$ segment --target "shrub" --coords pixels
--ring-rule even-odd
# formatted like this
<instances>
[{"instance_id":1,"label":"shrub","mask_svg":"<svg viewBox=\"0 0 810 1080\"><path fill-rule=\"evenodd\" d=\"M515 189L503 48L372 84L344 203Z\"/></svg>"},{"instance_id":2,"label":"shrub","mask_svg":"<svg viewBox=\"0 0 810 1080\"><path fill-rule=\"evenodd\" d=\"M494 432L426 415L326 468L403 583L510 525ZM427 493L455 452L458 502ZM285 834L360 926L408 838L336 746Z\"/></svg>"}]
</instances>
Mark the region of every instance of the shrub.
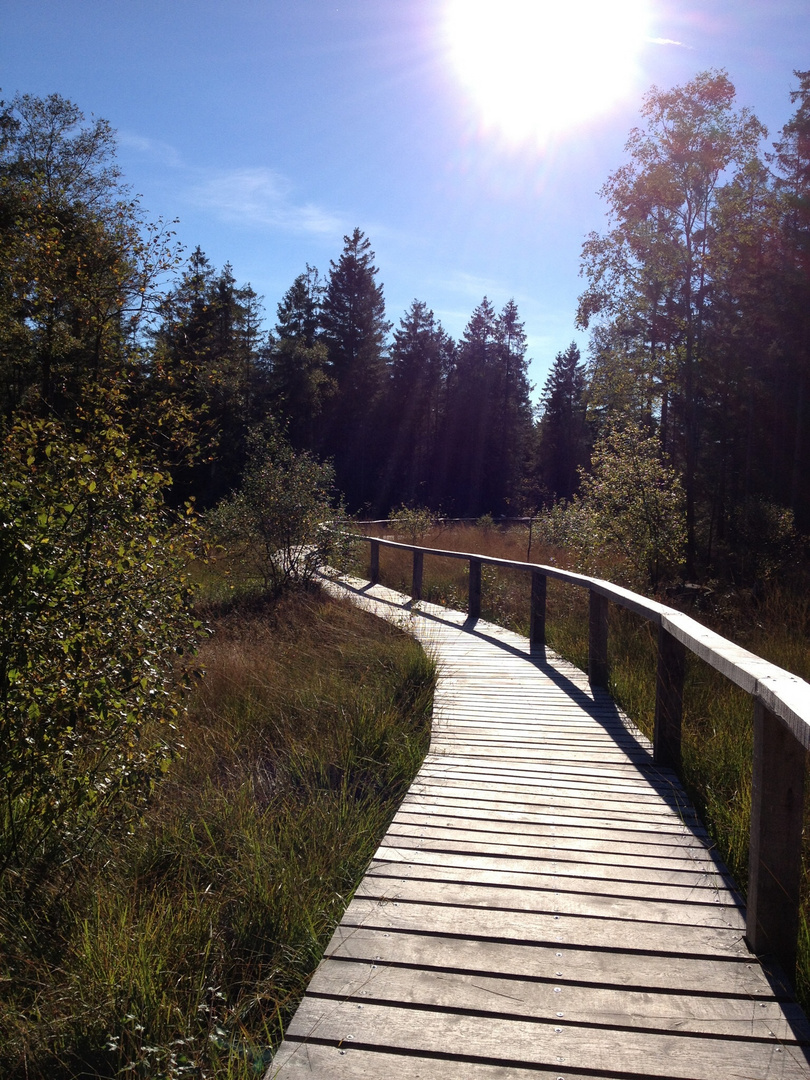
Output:
<instances>
[{"instance_id":1,"label":"shrub","mask_svg":"<svg viewBox=\"0 0 810 1080\"><path fill-rule=\"evenodd\" d=\"M594 540L626 555L632 568L633 584L647 583L654 589L663 577L682 563L686 537L684 493L678 474L666 461L657 435L629 420L612 427L593 449L591 474L582 473L582 503L595 525Z\"/></svg>"},{"instance_id":2,"label":"shrub","mask_svg":"<svg viewBox=\"0 0 810 1080\"><path fill-rule=\"evenodd\" d=\"M66 861L87 841L90 831L133 813L172 753L175 724L186 683L178 667L178 655L193 652L198 625L190 613L188 587L184 576L189 522L168 523L162 497L168 478L135 454L124 431L100 402L69 425L51 420L18 418L4 440L0 495L0 774L4 794L0 815L0 872L58 859L62 842Z\"/></svg>"},{"instance_id":3,"label":"shrub","mask_svg":"<svg viewBox=\"0 0 810 1080\"><path fill-rule=\"evenodd\" d=\"M432 511L423 507L409 507L404 505L390 513L389 521L395 532L405 535L410 543L415 545L421 544L425 537L436 525L436 518Z\"/></svg>"},{"instance_id":4,"label":"shrub","mask_svg":"<svg viewBox=\"0 0 810 1080\"><path fill-rule=\"evenodd\" d=\"M320 462L306 452L297 452L278 435L253 433L249 439L250 458L240 490L209 513L208 521L220 541L259 575L266 590L277 592L293 584L309 584L320 565L328 558L334 541L331 531L324 527L336 514L333 504L334 472L330 464Z\"/></svg>"}]
</instances>

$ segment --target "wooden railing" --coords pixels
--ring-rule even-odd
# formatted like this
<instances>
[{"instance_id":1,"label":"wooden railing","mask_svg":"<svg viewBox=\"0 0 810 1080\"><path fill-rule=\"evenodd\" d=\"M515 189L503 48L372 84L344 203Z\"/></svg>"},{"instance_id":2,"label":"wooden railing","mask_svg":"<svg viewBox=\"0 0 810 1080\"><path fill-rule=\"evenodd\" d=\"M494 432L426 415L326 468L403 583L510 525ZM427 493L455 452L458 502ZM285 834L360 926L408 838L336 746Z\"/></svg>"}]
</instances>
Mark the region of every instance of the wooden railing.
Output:
<instances>
[{"instance_id":1,"label":"wooden railing","mask_svg":"<svg viewBox=\"0 0 810 1080\"><path fill-rule=\"evenodd\" d=\"M681 612L606 581L544 565L402 543L371 536L344 534L354 541L370 544L370 581L377 585L380 577L380 551L382 547L412 552L413 564L411 595L413 602L421 601L424 556L467 560L469 567L468 614L471 620L480 619L483 565L523 571L531 575L530 638L532 645L545 646L546 587L549 577L589 590L589 641L588 678L593 686L608 686L608 605L612 602L645 618L659 629L654 730L654 762L678 769L681 762L681 731L686 649L741 687L753 700L754 742L746 939L756 954L775 958L789 978L794 978L798 937L805 754L810 745L810 684L736 645Z\"/></svg>"}]
</instances>

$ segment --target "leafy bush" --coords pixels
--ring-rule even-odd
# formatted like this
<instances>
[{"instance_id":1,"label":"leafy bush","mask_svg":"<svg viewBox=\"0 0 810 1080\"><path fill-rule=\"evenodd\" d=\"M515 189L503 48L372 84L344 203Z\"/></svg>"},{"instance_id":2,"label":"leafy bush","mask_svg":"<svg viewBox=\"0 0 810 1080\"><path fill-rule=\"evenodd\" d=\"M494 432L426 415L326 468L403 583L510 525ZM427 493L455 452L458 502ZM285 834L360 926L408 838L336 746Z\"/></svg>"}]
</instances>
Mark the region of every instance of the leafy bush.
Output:
<instances>
[{"instance_id":1,"label":"leafy bush","mask_svg":"<svg viewBox=\"0 0 810 1080\"><path fill-rule=\"evenodd\" d=\"M598 541L596 534L596 523L589 507L579 498L575 496L569 501L561 500L548 510L538 514L532 523L532 530L535 540L542 544L555 549L564 549L572 564L568 568L584 573L595 573L597 569L595 554Z\"/></svg>"},{"instance_id":2,"label":"leafy bush","mask_svg":"<svg viewBox=\"0 0 810 1080\"><path fill-rule=\"evenodd\" d=\"M792 511L787 508L766 500L751 497L735 509L730 522L728 531L733 537L733 561L738 574L743 579L761 580L772 576L787 566L801 549Z\"/></svg>"},{"instance_id":3,"label":"leafy bush","mask_svg":"<svg viewBox=\"0 0 810 1080\"><path fill-rule=\"evenodd\" d=\"M51 420L18 418L3 441L4 466L0 479L0 779L4 796L0 814L0 872L60 858L60 843L67 841L66 860L87 840L88 832L136 807L171 756L175 724L185 686L177 655L193 651L198 625L190 613L184 570L188 521L168 525L162 500L167 478L135 454L124 431L101 402L70 426Z\"/></svg>"},{"instance_id":4,"label":"leafy bush","mask_svg":"<svg viewBox=\"0 0 810 1080\"><path fill-rule=\"evenodd\" d=\"M592 473L582 475L582 502L591 515L596 529L595 540L626 554L633 570L634 584L646 582L654 589L664 576L682 563L686 538L684 493L678 474L666 461L657 435L634 422L626 420L613 426L595 446L592 457Z\"/></svg>"},{"instance_id":5,"label":"leafy bush","mask_svg":"<svg viewBox=\"0 0 810 1080\"><path fill-rule=\"evenodd\" d=\"M421 544L427 534L436 527L436 517L431 510L421 507L407 506L403 505L389 514L389 521L395 532L403 534L412 545Z\"/></svg>"},{"instance_id":6,"label":"leafy bush","mask_svg":"<svg viewBox=\"0 0 810 1080\"><path fill-rule=\"evenodd\" d=\"M306 452L297 452L279 436L254 433L250 437L251 456L240 490L213 510L208 517L209 524L220 541L259 575L266 590L279 591L290 585L310 583L318 567L328 558L334 541L331 532L324 527L336 514L333 504L334 472L330 464L320 462Z\"/></svg>"}]
</instances>

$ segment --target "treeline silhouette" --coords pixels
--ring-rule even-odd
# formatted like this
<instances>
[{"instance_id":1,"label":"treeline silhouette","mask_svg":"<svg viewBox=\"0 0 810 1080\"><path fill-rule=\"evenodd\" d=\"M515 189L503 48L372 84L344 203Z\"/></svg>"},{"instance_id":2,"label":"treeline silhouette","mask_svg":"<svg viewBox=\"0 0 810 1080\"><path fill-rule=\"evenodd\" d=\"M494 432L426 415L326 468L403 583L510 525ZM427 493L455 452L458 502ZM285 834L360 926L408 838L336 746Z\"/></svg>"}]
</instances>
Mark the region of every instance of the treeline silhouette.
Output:
<instances>
[{"instance_id":1,"label":"treeline silhouette","mask_svg":"<svg viewBox=\"0 0 810 1080\"><path fill-rule=\"evenodd\" d=\"M75 106L56 95L43 100L19 95L0 112L0 405L6 418L25 408L69 415L89 382L117 379L130 426L174 474L172 499L209 507L238 486L246 462L249 431L271 422L295 448L334 461L338 486L349 511L381 515L405 503L460 516L530 512L576 496L593 447L612 427L638 423L658 437L662 459L672 462L685 488L689 573L722 550L762 542L794 521L803 532L810 528L810 472L807 468L810 349L810 72L796 72L795 111L772 146L752 112L735 107L733 86L724 72L707 72L673 91L650 90L627 144L627 161L603 185L609 228L585 238L578 324L591 330L590 355L585 363L574 345L558 355L533 409L524 327L514 300L497 311L485 296L458 341L451 339L425 301L416 298L394 328L387 316L382 285L369 238L355 228L325 274L307 265L278 302L272 330L254 289L235 280L231 267L214 268L199 248L181 262L166 230L148 224L114 168L114 135L105 121L87 122Z\"/></svg>"}]
</instances>

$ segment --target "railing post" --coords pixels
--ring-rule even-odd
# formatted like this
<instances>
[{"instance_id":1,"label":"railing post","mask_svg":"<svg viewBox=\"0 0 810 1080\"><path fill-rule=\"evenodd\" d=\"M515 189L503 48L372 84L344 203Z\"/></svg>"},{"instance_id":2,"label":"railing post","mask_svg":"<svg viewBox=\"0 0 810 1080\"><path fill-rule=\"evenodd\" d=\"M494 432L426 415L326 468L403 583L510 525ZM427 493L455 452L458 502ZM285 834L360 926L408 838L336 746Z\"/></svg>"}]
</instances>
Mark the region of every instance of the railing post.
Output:
<instances>
[{"instance_id":1,"label":"railing post","mask_svg":"<svg viewBox=\"0 0 810 1080\"><path fill-rule=\"evenodd\" d=\"M532 571L531 576L530 640L530 644L540 646L545 645L546 600L547 592L547 579L546 575L536 571Z\"/></svg>"},{"instance_id":2,"label":"railing post","mask_svg":"<svg viewBox=\"0 0 810 1080\"><path fill-rule=\"evenodd\" d=\"M607 687L608 681L608 663L607 648L608 626L608 603L607 598L591 590L589 596L589 644L588 673L589 681L592 686Z\"/></svg>"},{"instance_id":3,"label":"railing post","mask_svg":"<svg viewBox=\"0 0 810 1080\"><path fill-rule=\"evenodd\" d=\"M480 560L476 559L469 559L469 585L468 614L471 619L476 620L480 618L481 604L481 596L482 564Z\"/></svg>"},{"instance_id":4,"label":"railing post","mask_svg":"<svg viewBox=\"0 0 810 1080\"><path fill-rule=\"evenodd\" d=\"M378 541L370 540L370 580L371 584L379 584L379 561L380 545Z\"/></svg>"},{"instance_id":5,"label":"railing post","mask_svg":"<svg viewBox=\"0 0 810 1080\"><path fill-rule=\"evenodd\" d=\"M795 979L801 872L801 849L805 768L805 750L789 729L759 702L754 703L754 746L746 937L752 952L773 955L789 979Z\"/></svg>"},{"instance_id":6,"label":"railing post","mask_svg":"<svg viewBox=\"0 0 810 1080\"><path fill-rule=\"evenodd\" d=\"M418 602L422 597L423 561L424 552L415 550L413 552L413 566L411 595L413 603Z\"/></svg>"},{"instance_id":7,"label":"railing post","mask_svg":"<svg viewBox=\"0 0 810 1080\"><path fill-rule=\"evenodd\" d=\"M679 769L681 764L681 736L683 705L683 692L685 673L685 646L660 625L658 637L658 653L654 731L654 760L656 764Z\"/></svg>"}]
</instances>

